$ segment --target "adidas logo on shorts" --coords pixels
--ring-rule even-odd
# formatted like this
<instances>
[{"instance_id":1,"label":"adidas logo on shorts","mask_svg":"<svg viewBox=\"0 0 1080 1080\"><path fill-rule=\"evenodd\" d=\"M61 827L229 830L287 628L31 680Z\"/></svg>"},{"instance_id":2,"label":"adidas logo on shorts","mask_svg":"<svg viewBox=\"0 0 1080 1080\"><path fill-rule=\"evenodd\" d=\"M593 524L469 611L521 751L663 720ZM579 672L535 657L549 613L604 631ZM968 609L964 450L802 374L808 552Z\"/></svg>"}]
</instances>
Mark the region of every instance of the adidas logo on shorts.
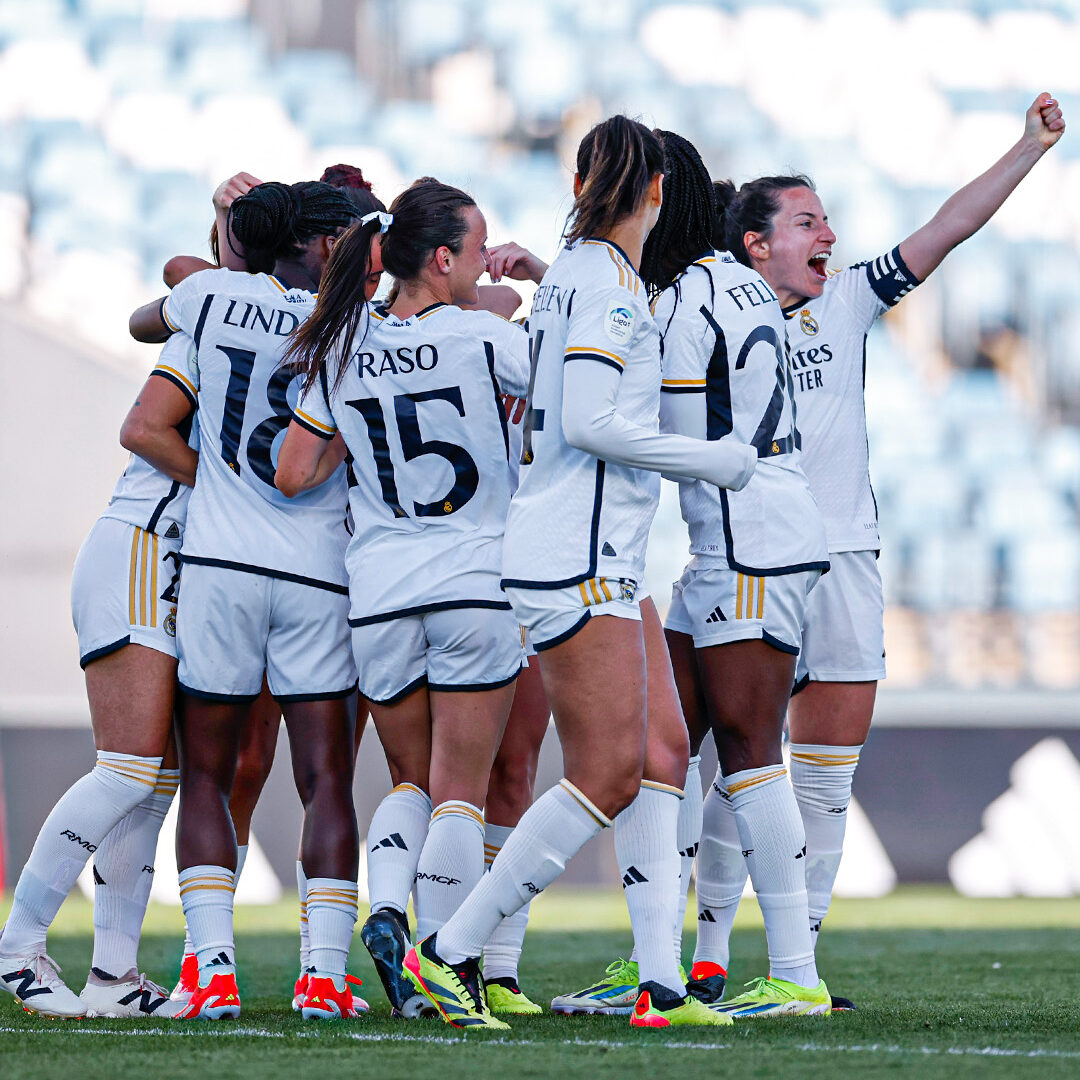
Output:
<instances>
[{"instance_id":1,"label":"adidas logo on shorts","mask_svg":"<svg viewBox=\"0 0 1080 1080\"><path fill-rule=\"evenodd\" d=\"M723 621L727 621L727 619L719 605L717 605L705 620L706 624L714 624Z\"/></svg>"}]
</instances>

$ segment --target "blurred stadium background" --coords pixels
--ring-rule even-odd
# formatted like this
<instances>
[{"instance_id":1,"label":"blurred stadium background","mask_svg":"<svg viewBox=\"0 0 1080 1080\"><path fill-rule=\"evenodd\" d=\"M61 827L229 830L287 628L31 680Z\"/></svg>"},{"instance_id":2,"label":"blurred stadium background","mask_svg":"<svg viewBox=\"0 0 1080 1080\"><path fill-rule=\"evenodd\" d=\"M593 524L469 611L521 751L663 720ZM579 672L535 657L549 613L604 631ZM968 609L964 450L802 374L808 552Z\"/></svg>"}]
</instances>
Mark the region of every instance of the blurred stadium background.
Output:
<instances>
[{"instance_id":1,"label":"blurred stadium background","mask_svg":"<svg viewBox=\"0 0 1080 1080\"><path fill-rule=\"evenodd\" d=\"M568 208L573 147L592 122L617 109L693 138L716 174L737 180L793 168L814 176L837 233L836 266L879 255L925 221L949 193L993 161L1019 137L1024 109L1043 88L1058 95L1070 126L1080 124L1080 9L1075 0L804 0L796 6L743 2L691 3L627 0L0 0L0 368L12 399L0 437L0 879L12 884L47 808L89 761L90 738L67 596L72 559L125 463L115 434L155 354L126 337L129 310L162 292L161 265L175 253L206 254L213 187L241 168L263 179L302 180L339 161L360 165L386 202L413 177L432 174L470 189L487 214L492 240L515 239L550 258ZM858 804L838 892L875 895L901 880L950 881L968 895L1069 895L1080 891L1080 847L1071 826L1080 808L1080 136L1074 130L1042 161L993 221L872 332L867 349L867 407L874 481L881 512L889 674L855 787ZM254 822L258 846L239 898L272 899L292 877L297 803L282 759ZM656 523L649 584L659 600L681 569L686 538L670 491ZM385 788L385 768L369 736L356 783L362 827ZM577 859L577 881L613 881L611 853L598 844ZM543 773L557 774L558 747L546 746Z\"/></svg>"}]
</instances>

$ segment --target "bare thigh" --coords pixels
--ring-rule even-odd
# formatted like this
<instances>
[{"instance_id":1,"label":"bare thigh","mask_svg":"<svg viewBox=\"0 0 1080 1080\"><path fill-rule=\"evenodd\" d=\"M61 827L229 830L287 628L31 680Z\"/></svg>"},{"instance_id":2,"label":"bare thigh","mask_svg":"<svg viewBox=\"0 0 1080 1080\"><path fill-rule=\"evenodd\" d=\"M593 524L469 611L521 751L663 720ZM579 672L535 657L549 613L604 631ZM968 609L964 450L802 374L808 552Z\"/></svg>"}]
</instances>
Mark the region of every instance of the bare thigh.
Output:
<instances>
[{"instance_id":1,"label":"bare thigh","mask_svg":"<svg viewBox=\"0 0 1080 1080\"><path fill-rule=\"evenodd\" d=\"M644 778L680 789L684 788L689 758L689 741L663 628L652 599L648 598L641 603L642 622L645 644L647 676L646 697L647 719L645 758L643 773Z\"/></svg>"},{"instance_id":2,"label":"bare thigh","mask_svg":"<svg viewBox=\"0 0 1080 1080\"><path fill-rule=\"evenodd\" d=\"M163 757L170 741L175 697L177 660L169 655L139 644L130 644L89 664L84 672L96 748L100 750L149 757Z\"/></svg>"},{"instance_id":3,"label":"bare thigh","mask_svg":"<svg viewBox=\"0 0 1080 1080\"><path fill-rule=\"evenodd\" d=\"M504 826L514 826L533 800L536 770L542 744L549 722L550 710L544 690L538 660L534 657L529 666L523 669L516 683L513 703L504 733L492 767L486 799L486 818L489 822Z\"/></svg>"},{"instance_id":4,"label":"bare thigh","mask_svg":"<svg viewBox=\"0 0 1080 1080\"><path fill-rule=\"evenodd\" d=\"M706 703L701 682L696 653L691 635L668 629L665 633L675 681L689 738L689 746L691 754L699 753L701 745L710 730Z\"/></svg>"},{"instance_id":5,"label":"bare thigh","mask_svg":"<svg viewBox=\"0 0 1080 1080\"><path fill-rule=\"evenodd\" d=\"M582 630L563 643L542 653L540 659L543 681L563 749L565 776L608 817L613 817L635 799L641 782L645 753L646 713L646 660L642 623L606 615L591 618Z\"/></svg>"},{"instance_id":6,"label":"bare thigh","mask_svg":"<svg viewBox=\"0 0 1080 1080\"><path fill-rule=\"evenodd\" d=\"M789 710L789 725L792 742L824 745L855 746L863 744L869 734L876 696L877 682L811 682L791 699Z\"/></svg>"},{"instance_id":7,"label":"bare thigh","mask_svg":"<svg viewBox=\"0 0 1080 1080\"><path fill-rule=\"evenodd\" d=\"M384 705L365 701L385 754L393 785L408 783L430 793L429 777L431 754L432 727L428 689L424 686L414 691L394 705Z\"/></svg>"}]
</instances>

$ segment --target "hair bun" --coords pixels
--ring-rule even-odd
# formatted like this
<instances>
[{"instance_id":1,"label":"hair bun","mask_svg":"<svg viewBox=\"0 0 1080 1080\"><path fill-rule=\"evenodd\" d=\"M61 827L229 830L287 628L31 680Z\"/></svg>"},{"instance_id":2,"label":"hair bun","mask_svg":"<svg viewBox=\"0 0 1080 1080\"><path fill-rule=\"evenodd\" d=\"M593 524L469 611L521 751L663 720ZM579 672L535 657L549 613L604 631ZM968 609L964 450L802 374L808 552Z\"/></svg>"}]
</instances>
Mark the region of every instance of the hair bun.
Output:
<instances>
[{"instance_id":1,"label":"hair bun","mask_svg":"<svg viewBox=\"0 0 1080 1080\"><path fill-rule=\"evenodd\" d=\"M336 164L326 168L319 180L337 188L372 190L372 184L364 178L361 169L347 164Z\"/></svg>"}]
</instances>

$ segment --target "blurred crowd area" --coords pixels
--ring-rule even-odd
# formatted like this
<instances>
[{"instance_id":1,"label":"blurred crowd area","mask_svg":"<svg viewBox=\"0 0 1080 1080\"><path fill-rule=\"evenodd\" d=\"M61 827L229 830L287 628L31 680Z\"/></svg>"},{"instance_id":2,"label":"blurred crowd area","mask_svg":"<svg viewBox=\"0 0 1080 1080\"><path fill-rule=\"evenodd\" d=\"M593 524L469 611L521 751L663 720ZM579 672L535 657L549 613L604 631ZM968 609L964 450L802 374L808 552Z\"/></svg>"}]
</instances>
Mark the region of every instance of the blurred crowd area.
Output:
<instances>
[{"instance_id":1,"label":"blurred crowd area","mask_svg":"<svg viewBox=\"0 0 1080 1080\"><path fill-rule=\"evenodd\" d=\"M418 175L434 175L470 189L487 215L492 242L513 238L550 258L569 207L573 152L583 131L608 112L624 111L692 138L715 174L741 181L766 172L801 171L814 177L838 236L835 266L878 256L927 220L946 197L1013 144L1036 92L1055 92L1072 127L1080 124L1080 9L1074 1L1005 0L685 3L627 0L0 0L0 297L142 369L151 357L125 335L129 310L162 292L161 267L173 253L206 254L213 187L241 168L263 179L309 179L337 161L360 165L385 201ZM873 475L881 513L890 677L893 686L1079 687L1080 664L1080 132L1070 131L987 226L872 331L867 351L867 405ZM680 558L677 514L667 500L656 531Z\"/></svg>"}]
</instances>

